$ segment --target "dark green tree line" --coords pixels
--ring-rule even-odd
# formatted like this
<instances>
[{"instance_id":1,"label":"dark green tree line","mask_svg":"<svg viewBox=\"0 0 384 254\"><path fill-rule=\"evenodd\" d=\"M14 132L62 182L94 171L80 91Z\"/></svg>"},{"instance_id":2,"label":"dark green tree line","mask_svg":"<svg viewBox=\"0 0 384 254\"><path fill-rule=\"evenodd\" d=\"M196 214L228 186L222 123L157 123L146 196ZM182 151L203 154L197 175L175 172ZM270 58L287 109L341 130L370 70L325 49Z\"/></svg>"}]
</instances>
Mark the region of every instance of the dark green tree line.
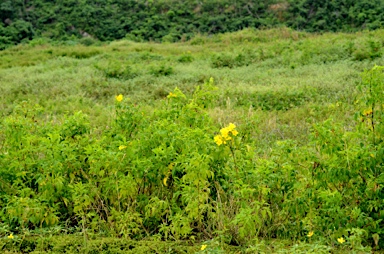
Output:
<instances>
[{"instance_id":1,"label":"dark green tree line","mask_svg":"<svg viewBox=\"0 0 384 254\"><path fill-rule=\"evenodd\" d=\"M175 41L188 39L198 33L211 34L236 31L248 27L258 28L285 25L293 28L312 32L325 31L353 31L361 29L376 29L382 27L384 19L384 0L367 1L339 0L302 0L298 1L290 0L254 0L250 1L242 0L190 0L184 1L174 0L11 0L3 0L0 4L0 48L38 37L46 37L58 40L64 40L72 36L80 38L89 35L102 41L120 39L126 36L133 39L159 41Z\"/></svg>"}]
</instances>

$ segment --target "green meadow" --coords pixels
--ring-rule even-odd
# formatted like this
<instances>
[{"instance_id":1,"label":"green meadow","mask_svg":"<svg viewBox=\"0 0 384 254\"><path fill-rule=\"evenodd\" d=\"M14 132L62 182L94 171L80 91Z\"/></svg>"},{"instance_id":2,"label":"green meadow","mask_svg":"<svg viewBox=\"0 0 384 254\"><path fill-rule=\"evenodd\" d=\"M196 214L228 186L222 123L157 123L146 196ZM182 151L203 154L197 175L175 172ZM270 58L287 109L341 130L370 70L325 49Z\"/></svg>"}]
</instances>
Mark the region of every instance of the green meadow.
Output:
<instances>
[{"instance_id":1,"label":"green meadow","mask_svg":"<svg viewBox=\"0 0 384 254\"><path fill-rule=\"evenodd\" d=\"M101 42L88 38L72 41L54 42L38 39L0 51L0 251L7 253L275 253L370 253L384 248L384 191L384 127L382 122L384 102L384 30L344 33L313 34L281 28L266 30L245 29L239 32L195 37L188 41L175 43L134 42L127 40Z\"/></svg>"}]
</instances>

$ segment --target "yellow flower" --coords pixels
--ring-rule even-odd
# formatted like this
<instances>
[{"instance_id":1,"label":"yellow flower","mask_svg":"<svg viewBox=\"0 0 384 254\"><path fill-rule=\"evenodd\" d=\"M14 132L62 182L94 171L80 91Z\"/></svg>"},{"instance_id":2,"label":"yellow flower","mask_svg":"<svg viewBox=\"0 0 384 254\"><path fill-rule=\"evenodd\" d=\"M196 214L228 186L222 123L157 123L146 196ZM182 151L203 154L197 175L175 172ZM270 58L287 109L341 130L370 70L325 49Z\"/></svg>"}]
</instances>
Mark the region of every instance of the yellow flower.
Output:
<instances>
[{"instance_id":1,"label":"yellow flower","mask_svg":"<svg viewBox=\"0 0 384 254\"><path fill-rule=\"evenodd\" d=\"M221 144L225 144L228 142L226 141L232 140L232 136L236 136L238 135L238 131L234 128L236 128L236 125L232 123L231 123L226 127L222 128L219 135L216 135L214 139L216 143L220 146Z\"/></svg>"},{"instance_id":2,"label":"yellow flower","mask_svg":"<svg viewBox=\"0 0 384 254\"><path fill-rule=\"evenodd\" d=\"M201 247L201 251L205 250L207 247L207 245L202 245Z\"/></svg>"},{"instance_id":3,"label":"yellow flower","mask_svg":"<svg viewBox=\"0 0 384 254\"><path fill-rule=\"evenodd\" d=\"M165 185L167 188L168 185L167 184L168 176L166 176L163 180L164 187Z\"/></svg>"},{"instance_id":4,"label":"yellow flower","mask_svg":"<svg viewBox=\"0 0 384 254\"><path fill-rule=\"evenodd\" d=\"M341 244L343 244L345 241L346 240L342 237L338 238L337 241Z\"/></svg>"},{"instance_id":5,"label":"yellow flower","mask_svg":"<svg viewBox=\"0 0 384 254\"><path fill-rule=\"evenodd\" d=\"M223 138L227 139L228 140L232 139L230 138L229 135L230 130L227 128L222 128L220 131L221 134Z\"/></svg>"},{"instance_id":6,"label":"yellow flower","mask_svg":"<svg viewBox=\"0 0 384 254\"><path fill-rule=\"evenodd\" d=\"M8 236L8 239L14 239L14 237L12 233Z\"/></svg>"},{"instance_id":7,"label":"yellow flower","mask_svg":"<svg viewBox=\"0 0 384 254\"><path fill-rule=\"evenodd\" d=\"M236 125L232 123L230 123L227 128L230 130L228 131L233 131L236 127Z\"/></svg>"},{"instance_id":8,"label":"yellow flower","mask_svg":"<svg viewBox=\"0 0 384 254\"><path fill-rule=\"evenodd\" d=\"M115 97L118 102L121 102L123 99L123 95L121 94L117 95L119 96L115 96Z\"/></svg>"},{"instance_id":9,"label":"yellow flower","mask_svg":"<svg viewBox=\"0 0 384 254\"><path fill-rule=\"evenodd\" d=\"M314 234L314 232L312 231L310 231L307 236L310 237L312 237Z\"/></svg>"},{"instance_id":10,"label":"yellow flower","mask_svg":"<svg viewBox=\"0 0 384 254\"><path fill-rule=\"evenodd\" d=\"M214 138L214 140L218 146L222 145L223 143L222 136L220 135L216 135Z\"/></svg>"},{"instance_id":11,"label":"yellow flower","mask_svg":"<svg viewBox=\"0 0 384 254\"><path fill-rule=\"evenodd\" d=\"M170 92L168 96L167 95L168 98L177 97L177 94L175 94L171 92Z\"/></svg>"},{"instance_id":12,"label":"yellow flower","mask_svg":"<svg viewBox=\"0 0 384 254\"><path fill-rule=\"evenodd\" d=\"M128 147L124 145L120 145L119 148L119 150L123 150L124 149Z\"/></svg>"}]
</instances>

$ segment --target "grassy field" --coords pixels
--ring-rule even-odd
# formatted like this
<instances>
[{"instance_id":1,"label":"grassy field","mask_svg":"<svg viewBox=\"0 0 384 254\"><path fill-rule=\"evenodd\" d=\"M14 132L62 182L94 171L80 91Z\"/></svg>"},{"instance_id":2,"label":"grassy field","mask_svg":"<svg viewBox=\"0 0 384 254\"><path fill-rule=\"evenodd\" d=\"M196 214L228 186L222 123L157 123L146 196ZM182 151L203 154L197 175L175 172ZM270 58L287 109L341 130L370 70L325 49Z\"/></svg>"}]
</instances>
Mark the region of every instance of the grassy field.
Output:
<instances>
[{"instance_id":1,"label":"grassy field","mask_svg":"<svg viewBox=\"0 0 384 254\"><path fill-rule=\"evenodd\" d=\"M128 97L135 103L144 103L149 106L154 106L163 99L176 87L180 88L184 93L191 94L197 85L201 85L211 77L215 79L215 84L220 90L220 98L210 110L218 125L230 121L240 121L245 112L257 113L264 139L268 136L278 135L283 138L302 136L306 136L305 118L313 118L317 120L328 118L333 109L322 106L343 102L346 107L352 105L356 94L356 84L361 80L360 75L362 71L382 62L381 53L383 31L369 33L312 35L284 29L279 30L254 31L248 30L232 34L217 35L210 38L198 37L187 43L168 44L138 43L127 41L118 41L98 46L68 45L53 46L40 41L26 45L22 45L0 52L1 112L3 116L9 114L16 103L25 100L38 103L53 114L63 114L80 110L89 115L94 124L105 123L110 117L110 110L105 110L114 106L113 96L121 93ZM369 49L371 42L378 44L378 48ZM343 118L351 114L347 111Z\"/></svg>"},{"instance_id":2,"label":"grassy field","mask_svg":"<svg viewBox=\"0 0 384 254\"><path fill-rule=\"evenodd\" d=\"M320 253L354 251L363 253L382 248L381 196L382 140L381 113L382 105L382 72L363 73L376 65L383 65L384 30L346 34L339 33L309 34L283 28L271 30L248 30L209 37L197 36L189 42L167 44L137 43L125 40L105 44L90 40L82 44L75 42L49 43L41 39L0 51L0 164L0 235L3 239L0 247L3 251L46 252L88 252L181 253L274 253ZM123 94L122 100L115 97Z\"/></svg>"}]
</instances>

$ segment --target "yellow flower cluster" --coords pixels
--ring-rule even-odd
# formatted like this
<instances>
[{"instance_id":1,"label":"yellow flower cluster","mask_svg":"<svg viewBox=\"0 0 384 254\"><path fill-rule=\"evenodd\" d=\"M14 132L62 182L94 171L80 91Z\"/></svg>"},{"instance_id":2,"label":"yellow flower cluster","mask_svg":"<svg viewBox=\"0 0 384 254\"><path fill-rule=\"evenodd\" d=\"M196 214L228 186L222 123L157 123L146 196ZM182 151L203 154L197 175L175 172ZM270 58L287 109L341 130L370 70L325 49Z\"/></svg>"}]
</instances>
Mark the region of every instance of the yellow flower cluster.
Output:
<instances>
[{"instance_id":1,"label":"yellow flower cluster","mask_svg":"<svg viewBox=\"0 0 384 254\"><path fill-rule=\"evenodd\" d=\"M121 102L123 99L123 95L121 94L117 95L119 96L115 96L115 97L118 102Z\"/></svg>"},{"instance_id":2,"label":"yellow flower cluster","mask_svg":"<svg viewBox=\"0 0 384 254\"><path fill-rule=\"evenodd\" d=\"M214 138L215 143L219 146L223 144L224 144L228 143L226 142L232 139L232 136L236 136L238 135L238 131L234 128L236 128L236 125L232 123L230 123L227 127L223 128L220 130L220 134L216 135Z\"/></svg>"}]
</instances>

